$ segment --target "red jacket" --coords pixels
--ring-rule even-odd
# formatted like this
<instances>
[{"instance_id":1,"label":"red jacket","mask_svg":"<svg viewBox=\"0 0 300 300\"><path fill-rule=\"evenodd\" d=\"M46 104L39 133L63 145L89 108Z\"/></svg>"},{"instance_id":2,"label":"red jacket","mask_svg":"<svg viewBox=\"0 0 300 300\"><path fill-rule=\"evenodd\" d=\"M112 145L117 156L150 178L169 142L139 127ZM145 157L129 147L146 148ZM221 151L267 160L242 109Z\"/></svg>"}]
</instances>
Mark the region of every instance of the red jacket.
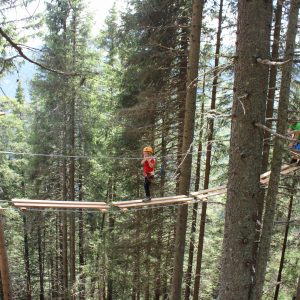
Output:
<instances>
[{"instance_id":1,"label":"red jacket","mask_svg":"<svg viewBox=\"0 0 300 300\"><path fill-rule=\"evenodd\" d=\"M154 175L155 163L155 158L153 157L151 157L150 162L152 165L152 166L151 168L148 161L146 161L144 162L143 169L143 173L145 177L149 176Z\"/></svg>"}]
</instances>

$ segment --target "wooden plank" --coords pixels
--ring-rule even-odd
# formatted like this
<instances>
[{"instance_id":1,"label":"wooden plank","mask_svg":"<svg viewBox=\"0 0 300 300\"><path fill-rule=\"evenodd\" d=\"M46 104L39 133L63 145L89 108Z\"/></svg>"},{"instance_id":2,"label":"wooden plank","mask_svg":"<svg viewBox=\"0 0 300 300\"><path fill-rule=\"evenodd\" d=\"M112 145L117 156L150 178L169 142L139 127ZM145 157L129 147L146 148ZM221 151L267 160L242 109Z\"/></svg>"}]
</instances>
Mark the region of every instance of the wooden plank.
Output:
<instances>
[{"instance_id":1,"label":"wooden plank","mask_svg":"<svg viewBox=\"0 0 300 300\"><path fill-rule=\"evenodd\" d=\"M25 199L21 199L15 198L11 200L14 203L18 202L19 203L32 203L51 204L70 204L75 205L73 204L84 205L107 205L107 203L103 202L83 201L75 201L51 200L39 200Z\"/></svg>"},{"instance_id":2,"label":"wooden plank","mask_svg":"<svg viewBox=\"0 0 300 300\"><path fill-rule=\"evenodd\" d=\"M161 201L157 201L153 202L153 200L146 202L133 203L125 205L119 206L115 205L121 209L126 208L130 208L146 206L151 205L161 205L168 204L179 203L186 202L194 198L185 198L183 199L176 199Z\"/></svg>"},{"instance_id":3,"label":"wooden plank","mask_svg":"<svg viewBox=\"0 0 300 300\"><path fill-rule=\"evenodd\" d=\"M271 172L272 171L268 171L260 175L260 179L263 179L270 176ZM281 166L281 171L282 171L290 167L290 166L289 164L285 164Z\"/></svg>"},{"instance_id":4,"label":"wooden plank","mask_svg":"<svg viewBox=\"0 0 300 300\"><path fill-rule=\"evenodd\" d=\"M158 201L154 201L152 200L147 202L131 203L126 205L120 206L118 206L121 210L125 209L139 207L147 206L162 205L170 204L174 204L178 203L179 204L183 203L183 204L193 200L193 198L189 197L184 197L186 198L176 199L172 199L161 201L163 200Z\"/></svg>"},{"instance_id":5,"label":"wooden plank","mask_svg":"<svg viewBox=\"0 0 300 300\"><path fill-rule=\"evenodd\" d=\"M298 166L288 165L288 168L283 169L280 173L282 175L286 175L291 173L299 169L300 167L300 166ZM262 185L268 185L270 180L270 177L268 177L260 181Z\"/></svg>"},{"instance_id":6,"label":"wooden plank","mask_svg":"<svg viewBox=\"0 0 300 300\"><path fill-rule=\"evenodd\" d=\"M297 156L299 159L300 155L300 151L294 150L290 150L290 151L292 154L293 155Z\"/></svg>"},{"instance_id":7,"label":"wooden plank","mask_svg":"<svg viewBox=\"0 0 300 300\"><path fill-rule=\"evenodd\" d=\"M89 202L69 201L59 201L43 200L39 200L19 199L13 199L12 201L15 206L19 207L23 206L24 207L47 207L47 205L52 207L58 206L59 207L64 206L64 208L70 207L71 208L93 208L93 207L97 208L101 207L106 209L110 207L104 202Z\"/></svg>"},{"instance_id":8,"label":"wooden plank","mask_svg":"<svg viewBox=\"0 0 300 300\"><path fill-rule=\"evenodd\" d=\"M167 199L165 200L159 197L159 200L154 199L156 198L149 200L151 201L146 202L140 201L142 202L134 203L129 203L125 205L121 205L120 207L128 207L143 206L146 204L163 204L167 203L168 204L173 203L177 203L186 202L194 199L192 197L188 197L184 196L186 197L180 198Z\"/></svg>"},{"instance_id":9,"label":"wooden plank","mask_svg":"<svg viewBox=\"0 0 300 300\"><path fill-rule=\"evenodd\" d=\"M15 206L21 208L73 208L84 209L82 208L91 209L108 209L109 207L110 206L98 205L92 205L94 206L88 205L86 206L82 205L78 205L62 204L56 204L44 203L46 204L38 203L27 203L29 204L21 203L16 203L18 202L14 203Z\"/></svg>"},{"instance_id":10,"label":"wooden plank","mask_svg":"<svg viewBox=\"0 0 300 300\"><path fill-rule=\"evenodd\" d=\"M206 194L202 194L195 196L197 200L199 200L215 196L225 194L227 193L227 189L228 188L224 189L210 193Z\"/></svg>"},{"instance_id":11,"label":"wooden plank","mask_svg":"<svg viewBox=\"0 0 300 300\"><path fill-rule=\"evenodd\" d=\"M112 202L112 205L117 206L121 206L129 204L143 203L141 202L144 200L140 199L135 199L137 200L122 201L118 201ZM154 198L150 201L162 200L173 199L177 199L185 197L188 197L185 195L178 195L176 196L171 196L156 198Z\"/></svg>"},{"instance_id":12,"label":"wooden plank","mask_svg":"<svg viewBox=\"0 0 300 300\"><path fill-rule=\"evenodd\" d=\"M208 194L208 193L220 190L226 189L227 187L227 185L222 185L224 186L221 186L209 189L202 190L195 192L191 192L190 195L195 196L199 195Z\"/></svg>"},{"instance_id":13,"label":"wooden plank","mask_svg":"<svg viewBox=\"0 0 300 300\"><path fill-rule=\"evenodd\" d=\"M267 178L262 180L259 182L263 185L268 185L270 178Z\"/></svg>"},{"instance_id":14,"label":"wooden plank","mask_svg":"<svg viewBox=\"0 0 300 300\"><path fill-rule=\"evenodd\" d=\"M292 167L288 169L281 172L281 175L286 175L295 171L299 169L300 167L300 166L290 166Z\"/></svg>"}]
</instances>

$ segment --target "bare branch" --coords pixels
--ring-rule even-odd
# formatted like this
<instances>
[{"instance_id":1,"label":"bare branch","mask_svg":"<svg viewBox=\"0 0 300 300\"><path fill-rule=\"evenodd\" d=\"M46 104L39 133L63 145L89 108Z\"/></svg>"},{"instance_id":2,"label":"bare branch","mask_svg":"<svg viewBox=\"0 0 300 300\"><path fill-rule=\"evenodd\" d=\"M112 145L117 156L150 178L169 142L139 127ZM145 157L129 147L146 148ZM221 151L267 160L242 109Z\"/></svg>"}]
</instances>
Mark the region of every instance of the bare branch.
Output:
<instances>
[{"instance_id":1,"label":"bare branch","mask_svg":"<svg viewBox=\"0 0 300 300\"><path fill-rule=\"evenodd\" d=\"M0 33L5 39L20 55L23 58L31 63L36 65L48 71L53 72L60 75L67 76L80 76L84 75L83 73L75 72L65 72L60 70L54 69L50 67L46 66L35 61L28 57L23 51L21 47L17 44L5 33L1 27L0 28ZM91 74L95 74L93 75L100 74L95 72Z\"/></svg>"},{"instance_id":2,"label":"bare branch","mask_svg":"<svg viewBox=\"0 0 300 300\"><path fill-rule=\"evenodd\" d=\"M284 136L273 131L268 127L260 123L255 123L254 125L257 127L261 128L269 132L275 136L288 141L294 141L294 139Z\"/></svg>"},{"instance_id":3,"label":"bare branch","mask_svg":"<svg viewBox=\"0 0 300 300\"><path fill-rule=\"evenodd\" d=\"M293 59L286 60L288 61L279 62L271 61L268 59L257 58L256 61L259 63L271 66L281 66L286 64L290 62Z\"/></svg>"}]
</instances>

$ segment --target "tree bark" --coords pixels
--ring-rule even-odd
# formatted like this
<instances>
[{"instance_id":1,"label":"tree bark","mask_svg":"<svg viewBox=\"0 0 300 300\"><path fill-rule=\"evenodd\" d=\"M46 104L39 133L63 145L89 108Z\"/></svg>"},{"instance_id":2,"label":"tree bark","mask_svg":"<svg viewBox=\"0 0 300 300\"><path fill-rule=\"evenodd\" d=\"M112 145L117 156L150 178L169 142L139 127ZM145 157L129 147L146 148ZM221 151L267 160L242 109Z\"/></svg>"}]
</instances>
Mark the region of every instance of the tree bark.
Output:
<instances>
[{"instance_id":1,"label":"tree bark","mask_svg":"<svg viewBox=\"0 0 300 300\"><path fill-rule=\"evenodd\" d=\"M293 195L291 195L288 209L288 213L287 220L284 237L280 262L277 279L277 283L276 285L274 297L273 299L276 300L278 299L280 286L282 274L283 267L284 263L286 247L287 247L287 243L289 228L289 224L291 217L292 210L293 204ZM293 187L295 187L295 184L293 184Z\"/></svg>"},{"instance_id":2,"label":"tree bark","mask_svg":"<svg viewBox=\"0 0 300 300\"><path fill-rule=\"evenodd\" d=\"M189 300L190 297L191 287L192 270L193 264L195 236L197 219L198 207L198 202L197 202L193 204L192 220L191 229L191 236L189 246L188 265L186 273L185 294L185 300ZM195 191L198 191L200 186L200 173L201 169L202 147L202 141L203 129L202 129L204 122L204 100L202 100L201 108L200 131L198 147L197 159L196 168ZM204 74L203 84L202 89L203 87L203 93L204 95L205 83L205 76Z\"/></svg>"},{"instance_id":3,"label":"tree bark","mask_svg":"<svg viewBox=\"0 0 300 300\"><path fill-rule=\"evenodd\" d=\"M271 66L269 72L269 77L268 92L266 108L266 125L268 128L272 128L272 120L270 120L273 116L276 86L277 66ZM278 0L276 9L275 14L275 20L272 49L272 61L277 61L279 54L279 46L281 25L283 1L282 0ZM261 173L265 173L268 168L269 157L270 151L271 133L265 129L264 134L264 144L263 151L262 168ZM262 190L257 202L258 208L258 218L259 222L257 225L256 241L260 240L261 228L260 224L262 224L262 218L264 207L265 194L265 190ZM258 247L258 242L256 246Z\"/></svg>"},{"instance_id":4,"label":"tree bark","mask_svg":"<svg viewBox=\"0 0 300 300\"><path fill-rule=\"evenodd\" d=\"M270 243L272 235L273 223L275 214L276 200L278 192L278 186L280 178L281 163L284 144L283 140L277 137L275 139L270 178L268 190L266 198L266 205L260 245L258 251L256 267L256 283L253 295L254 299L261 300L266 269L270 250ZM278 113L277 133L284 135L286 132L288 112L289 96L293 60L295 45L295 40L297 32L297 23L300 0L292 0L290 8L285 51L284 59L285 61L291 59L291 61L282 67L282 75Z\"/></svg>"},{"instance_id":5,"label":"tree bark","mask_svg":"<svg viewBox=\"0 0 300 300\"><path fill-rule=\"evenodd\" d=\"M24 237L24 261L25 265L26 283L26 296L28 300L32 299L31 298L31 280L30 271L29 252L28 234L27 229L27 217L24 213L23 218Z\"/></svg>"},{"instance_id":6,"label":"tree bark","mask_svg":"<svg viewBox=\"0 0 300 300\"><path fill-rule=\"evenodd\" d=\"M70 283L73 288L76 280L76 268L75 270L76 263L75 240L76 230L75 221L75 217L73 213L70 214L70 262ZM70 128L69 132L70 150L70 155L73 156L75 155L75 125L76 103L76 90L74 86L71 93L70 106ZM72 66L75 70L76 66L77 36L77 8L73 8L72 23ZM69 173L69 184L70 200L75 202L75 158L71 156L70 160ZM72 296L72 299L75 299L75 296Z\"/></svg>"},{"instance_id":7,"label":"tree bark","mask_svg":"<svg viewBox=\"0 0 300 300\"><path fill-rule=\"evenodd\" d=\"M252 124L256 119L264 123L268 82L268 67L255 62L255 57L269 57L269 42L272 14L272 1L250 1L238 0L237 55L235 65L234 98L232 112L231 135L229 155L229 174L226 208L220 286L220 300L247 300L252 289L254 257L253 249L255 244L255 227L257 215L257 208L256 201L260 191L260 179L263 142L263 132Z\"/></svg>"},{"instance_id":8,"label":"tree bark","mask_svg":"<svg viewBox=\"0 0 300 300\"><path fill-rule=\"evenodd\" d=\"M266 112L266 126L272 129L272 120L267 120L273 117L274 105L275 93L276 89L276 85L277 67L271 65L269 73L269 82L268 86L269 86L267 99ZM279 56L279 52L280 32L281 28L282 12L283 4L284 0L277 0L277 4L275 14L275 21L273 38L272 51L271 55L272 61L277 61ZM271 133L265 130L264 135L264 145L263 152L262 169L262 173L265 173L267 171L269 158L270 148L270 141Z\"/></svg>"},{"instance_id":9,"label":"tree bark","mask_svg":"<svg viewBox=\"0 0 300 300\"><path fill-rule=\"evenodd\" d=\"M42 242L42 238L45 238L45 236L42 237L41 229L41 225L39 223L38 226L38 233L37 231L38 237L38 259L39 269L40 293L40 297L39 295L40 300L44 300L45 296L44 291L44 268L43 257L44 257L43 253Z\"/></svg>"},{"instance_id":10,"label":"tree bark","mask_svg":"<svg viewBox=\"0 0 300 300\"><path fill-rule=\"evenodd\" d=\"M154 300L159 300L162 293L162 251L163 247L162 238L163 240L164 225L162 221L159 225L157 236L156 246L156 250L157 262L155 266L155 285L154 296Z\"/></svg>"},{"instance_id":11,"label":"tree bark","mask_svg":"<svg viewBox=\"0 0 300 300\"><path fill-rule=\"evenodd\" d=\"M80 275L79 290L79 299L82 300L86 299L85 294L85 276L84 271L85 257L84 244L85 246L84 229L84 217L83 212L81 209L79 212L79 265L79 271ZM80 163L79 187L79 201L83 201L83 184L82 167Z\"/></svg>"},{"instance_id":12,"label":"tree bark","mask_svg":"<svg viewBox=\"0 0 300 300\"><path fill-rule=\"evenodd\" d=\"M64 299L69 299L69 282L68 269L68 241L67 239L68 235L68 231L67 214L63 211L60 215L60 222L59 226L60 236L60 247L61 253L60 257L61 261L60 265L62 269L61 275L62 279L62 283L61 285L63 292ZM63 99L62 107L64 119L63 123L62 136L62 152L65 157L67 154L67 106L66 99ZM62 163L62 185L61 183L62 189L62 198L65 202L67 199L67 159L64 157Z\"/></svg>"},{"instance_id":13,"label":"tree bark","mask_svg":"<svg viewBox=\"0 0 300 300\"><path fill-rule=\"evenodd\" d=\"M200 37L202 22L203 0L193 0L192 21L192 28L190 38L190 43L187 78L187 86L185 108L184 126L183 133L183 142L182 153L187 155L185 156L180 169L181 176L179 186L179 194L188 194L189 191L191 172L192 154L191 153L194 134L195 113L196 103L196 96L198 76L198 68L200 44ZM185 245L185 240L187 221L188 207L185 205L178 208L176 224L175 249L174 264L171 293L171 300L181 299L181 287L183 271L183 264Z\"/></svg>"},{"instance_id":14,"label":"tree bark","mask_svg":"<svg viewBox=\"0 0 300 300\"><path fill-rule=\"evenodd\" d=\"M150 283L151 265L150 261L151 253L151 246L152 234L151 225L153 221L153 212L151 208L149 211L146 211L146 215L145 217L147 221L147 225L146 244L146 252L145 267L147 276L146 277L146 282L144 290L144 299L146 300L150 300Z\"/></svg>"},{"instance_id":15,"label":"tree bark","mask_svg":"<svg viewBox=\"0 0 300 300\"><path fill-rule=\"evenodd\" d=\"M199 296L200 288L201 271L203 251L204 245L204 239L206 220L207 202L203 201L202 205L200 225L198 244L197 260L195 274L194 292L193 299L197 300ZM218 28L216 42L215 58L212 87L211 110L215 110L216 106L217 92L217 88L219 76L218 75L219 58L221 45L222 24L223 16L223 0L220 0L218 20ZM206 160L205 170L204 185L204 189L208 189L209 187L210 176L211 168L212 146L214 133L214 119L212 118L208 120L208 135L207 139Z\"/></svg>"},{"instance_id":16,"label":"tree bark","mask_svg":"<svg viewBox=\"0 0 300 300\"><path fill-rule=\"evenodd\" d=\"M300 276L299 274L298 283L297 290L296 299L294 300L300 300Z\"/></svg>"},{"instance_id":17,"label":"tree bark","mask_svg":"<svg viewBox=\"0 0 300 300\"><path fill-rule=\"evenodd\" d=\"M4 300L10 300L12 299L12 295L11 286L9 275L9 270L8 259L6 251L6 247L4 231L3 227L3 211L0 211L0 269L2 288L3 296Z\"/></svg>"},{"instance_id":18,"label":"tree bark","mask_svg":"<svg viewBox=\"0 0 300 300\"><path fill-rule=\"evenodd\" d=\"M181 55L180 58L179 69L180 67L179 75L177 97L178 95L178 112L177 116L178 124L178 135L177 146L178 150L177 155L177 165L180 165L182 159L182 155L183 137L182 133L184 129L185 105L186 93L187 71L186 67L187 65L187 55ZM188 23L188 19L184 11L184 14L181 19L182 28L181 32L180 43L180 47L181 53L186 53L188 50L188 29L184 26ZM179 193L179 181L176 181L176 193Z\"/></svg>"},{"instance_id":19,"label":"tree bark","mask_svg":"<svg viewBox=\"0 0 300 300\"><path fill-rule=\"evenodd\" d=\"M141 293L141 270L140 266L141 256L141 252L139 248L136 248L133 255L134 255L133 278L134 278L133 283L132 295L132 299L136 299L139 298L139 294ZM137 211L136 222L136 239L140 241L140 234L141 236L140 228L142 223L141 219L141 213Z\"/></svg>"},{"instance_id":20,"label":"tree bark","mask_svg":"<svg viewBox=\"0 0 300 300\"><path fill-rule=\"evenodd\" d=\"M107 282L108 280L107 287L107 300L113 300L113 280L112 276L113 272L114 258L113 251L110 252L108 256L108 277ZM109 230L110 234L111 244L112 246L114 243L114 229L115 223L114 216L112 215L110 215L108 219L109 225Z\"/></svg>"}]
</instances>

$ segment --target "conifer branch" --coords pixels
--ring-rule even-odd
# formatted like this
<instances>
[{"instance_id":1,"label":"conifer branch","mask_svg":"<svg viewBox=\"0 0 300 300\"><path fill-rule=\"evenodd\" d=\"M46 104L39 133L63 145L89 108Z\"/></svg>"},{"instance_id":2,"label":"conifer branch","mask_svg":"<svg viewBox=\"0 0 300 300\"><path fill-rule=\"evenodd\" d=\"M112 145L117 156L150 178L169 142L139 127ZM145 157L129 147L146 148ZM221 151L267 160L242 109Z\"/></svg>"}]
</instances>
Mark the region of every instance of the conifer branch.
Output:
<instances>
[{"instance_id":1,"label":"conifer branch","mask_svg":"<svg viewBox=\"0 0 300 300\"><path fill-rule=\"evenodd\" d=\"M81 76L85 75L81 72L67 72L55 69L52 68L35 61L28 57L23 51L22 47L21 47L16 43L5 33L1 27L0 28L0 33L3 38L18 52L20 56L29 62L40 67L41 68L54 73L65 76ZM100 73L94 72L95 73L91 73L95 75L96 75Z\"/></svg>"}]
</instances>

